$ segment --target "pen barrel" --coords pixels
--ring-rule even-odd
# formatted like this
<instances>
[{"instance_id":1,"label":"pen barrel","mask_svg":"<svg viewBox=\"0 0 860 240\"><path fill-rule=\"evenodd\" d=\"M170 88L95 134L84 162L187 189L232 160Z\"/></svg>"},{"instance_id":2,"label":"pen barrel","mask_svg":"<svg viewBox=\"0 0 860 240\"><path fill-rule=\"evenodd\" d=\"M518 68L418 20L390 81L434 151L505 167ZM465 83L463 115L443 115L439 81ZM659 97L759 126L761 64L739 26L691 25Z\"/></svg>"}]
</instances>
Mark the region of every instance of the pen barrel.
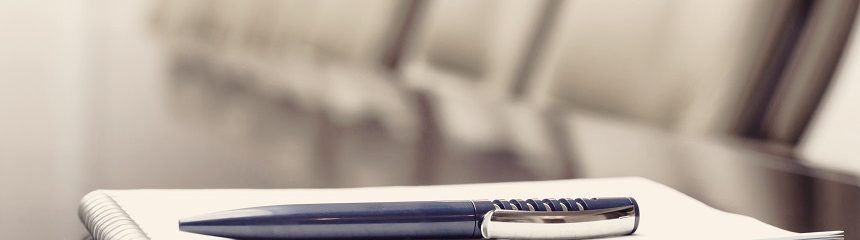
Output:
<instances>
[{"instance_id":1,"label":"pen barrel","mask_svg":"<svg viewBox=\"0 0 860 240\"><path fill-rule=\"evenodd\" d=\"M284 205L234 210L219 213L215 216L202 216L196 219L183 219L179 227L184 231L233 238L243 238L315 239L358 238L482 238L479 224L485 213L495 209L490 201L426 201L424 202L393 202Z\"/></svg>"},{"instance_id":2,"label":"pen barrel","mask_svg":"<svg viewBox=\"0 0 860 240\"><path fill-rule=\"evenodd\" d=\"M180 220L179 227L181 231L238 239L332 239L427 238L530 238L553 239L585 238L631 234L638 228L639 218L638 203L632 198L550 198L546 199L510 199L462 201L379 202L319 204L297 204L261 207L224 211Z\"/></svg>"}]
</instances>

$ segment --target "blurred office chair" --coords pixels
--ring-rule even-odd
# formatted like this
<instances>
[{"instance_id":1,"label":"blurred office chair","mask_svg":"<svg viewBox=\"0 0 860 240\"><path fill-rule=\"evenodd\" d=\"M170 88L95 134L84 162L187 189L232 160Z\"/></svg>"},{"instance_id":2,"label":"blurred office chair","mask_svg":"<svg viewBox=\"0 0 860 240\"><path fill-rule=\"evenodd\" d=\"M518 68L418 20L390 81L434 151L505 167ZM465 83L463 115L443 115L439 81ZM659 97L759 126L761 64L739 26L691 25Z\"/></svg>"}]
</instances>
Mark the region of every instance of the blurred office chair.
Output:
<instances>
[{"instance_id":1,"label":"blurred office chair","mask_svg":"<svg viewBox=\"0 0 860 240\"><path fill-rule=\"evenodd\" d=\"M190 116L201 123L217 123L223 125L220 129L227 129L232 132L248 132L249 127L248 117L255 114L246 108L253 86L261 74L257 74L258 64L241 51L242 37L246 22L254 5L238 4L233 1L203 1L187 0L185 1L164 1L156 2L151 21L155 36L162 44L171 60L168 65L172 75L172 80L168 82L172 106L177 108L177 113L184 116Z\"/></svg>"},{"instance_id":2,"label":"blurred office chair","mask_svg":"<svg viewBox=\"0 0 860 240\"><path fill-rule=\"evenodd\" d=\"M757 105L749 104L742 119L746 120L740 126L741 134L747 137L761 140L783 149L790 149L803 139L809 123L816 113L822 98L829 89L835 89L829 85L836 73L837 67L841 64L849 36L856 24L855 20L858 9L858 1L808 1L803 7L804 21L797 23L795 44L781 56L781 68L766 72L762 76L768 84L757 86L756 90L763 93L758 95L771 98Z\"/></svg>"},{"instance_id":3,"label":"blurred office chair","mask_svg":"<svg viewBox=\"0 0 860 240\"><path fill-rule=\"evenodd\" d=\"M261 5L262 8L274 8L275 13L258 16L260 25L270 24L269 29L260 33L267 33L274 36L265 37L273 48L267 48L276 55L271 57L277 62L271 69L278 69L278 76L262 86L263 91L275 98L287 96L296 96L310 108L317 108L327 84L322 73L328 65L359 65L370 68L381 68L392 38L392 34L399 26L400 11L405 3L387 0L357 1L343 1L329 0L319 1L293 0L291 1L272 1L273 6Z\"/></svg>"},{"instance_id":4,"label":"blurred office chair","mask_svg":"<svg viewBox=\"0 0 860 240\"><path fill-rule=\"evenodd\" d=\"M394 85L390 72L354 67L343 67L326 71L328 80L333 83L327 86L321 130L321 138L318 144L318 161L327 166L331 172L330 179L331 185L342 186L358 186L404 184L418 184L416 177L421 173L416 161L421 118L418 107L411 95ZM399 171L388 172L380 175L380 169L399 169Z\"/></svg>"},{"instance_id":5,"label":"blurred office chair","mask_svg":"<svg viewBox=\"0 0 860 240\"><path fill-rule=\"evenodd\" d=\"M540 16L547 1L515 1L511 0L495 1L482 0L474 1L437 0L427 2L423 10L403 59L403 72L406 79L413 86L441 91L454 85L461 85L477 94L497 98L505 98L509 96L514 83L535 33Z\"/></svg>"},{"instance_id":6,"label":"blurred office chair","mask_svg":"<svg viewBox=\"0 0 860 240\"><path fill-rule=\"evenodd\" d=\"M283 62L306 55L308 47L302 44L309 34L309 27L286 28L289 34L284 34L277 25L279 13L295 11L285 15L307 21L316 13L317 6L310 1L207 1L185 0L183 1L160 1L154 10L153 25L157 38L163 42L168 56L175 58L171 65L174 75L169 83L175 100L199 95L195 101L198 109L186 109L178 112L198 112L202 109L222 113L203 115L193 119L196 125L217 125L211 129L241 133L254 149L236 149L255 152L255 157L248 157L249 161L257 162L274 161L272 172L290 176L289 182L284 184L292 186L315 186L319 181L309 166L313 166L313 146L307 142L315 137L316 118L309 113L313 95L296 93L313 93L316 85L277 81L283 76L282 66ZM288 43L278 42L278 36L287 35L295 41ZM308 77L312 71L293 72L291 76L302 75ZM284 82L291 84L289 89L280 88ZM269 93L280 94L277 98L269 98ZM306 70L290 64L290 69ZM173 101L173 105L182 105L182 101ZM294 91L303 87L305 91Z\"/></svg>"},{"instance_id":7,"label":"blurred office chair","mask_svg":"<svg viewBox=\"0 0 860 240\"><path fill-rule=\"evenodd\" d=\"M856 161L860 153L858 146L860 139L860 109L858 105L860 101L860 18L855 18L850 38L843 57L839 63L833 82L828 88L820 107L800 143L798 154L809 162L833 168L841 169L856 173L860 172L860 161ZM852 10L858 10L856 4Z\"/></svg>"},{"instance_id":8,"label":"blurred office chair","mask_svg":"<svg viewBox=\"0 0 860 240\"><path fill-rule=\"evenodd\" d=\"M276 99L282 95L300 95L308 109L312 110L316 124L313 141L306 141L314 150L314 167L321 176L317 178L320 186L363 186L398 183L407 184L412 182L415 136L415 121L409 99L396 91L386 71L396 42L413 1L374 0L370 1L347 1L328 0L324 1L302 1L315 6L315 14L309 19L295 19L295 16L279 19L278 29L285 35L280 38L284 45L289 45L290 36L298 36L299 55L286 50L279 59L285 59L278 68L279 76L271 80L283 87L262 87L274 91L267 94ZM397 174L378 174L378 165L397 166L405 170ZM291 28L309 30L289 32Z\"/></svg>"},{"instance_id":9,"label":"blurred office chair","mask_svg":"<svg viewBox=\"0 0 860 240\"><path fill-rule=\"evenodd\" d=\"M283 98L308 108L315 108L324 85L318 74L323 65L333 63L366 66L379 69L391 54L387 51L399 26L404 3L390 0L346 1L326 0L320 1L298 0L212 1L202 1L186 0L163 2L159 4L154 15L154 29L173 51L188 52L234 67L246 68L263 74L252 82L261 94L266 94L273 98Z\"/></svg>"},{"instance_id":10,"label":"blurred office chair","mask_svg":"<svg viewBox=\"0 0 860 240\"><path fill-rule=\"evenodd\" d=\"M408 87L415 90L429 109L429 123L425 124L433 133L425 136L424 156L431 156L423 161L454 161L458 164L428 164L426 171L445 174L444 182L464 182L497 178L512 179L532 179L536 176L556 175L559 168L545 164L535 172L526 171L482 173L457 173L464 168L434 169L435 166L457 166L471 164L520 165L524 168L511 167L505 169L532 169L544 159L555 157L553 152L546 149L543 125L533 125L537 119L530 119L521 113L531 111L526 107L508 107L514 100L514 89L534 44L550 1L473 1L435 0L427 2L417 20L415 32L409 39L402 61L400 72Z\"/></svg>"},{"instance_id":11,"label":"blurred office chair","mask_svg":"<svg viewBox=\"0 0 860 240\"><path fill-rule=\"evenodd\" d=\"M793 3L789 1L619 1L574 0L564 2L545 48L541 49L534 73L530 78L527 98L542 105L566 108L571 107L633 120L668 129L696 133L723 133L731 131L759 70L764 67L786 19Z\"/></svg>"},{"instance_id":12,"label":"blurred office chair","mask_svg":"<svg viewBox=\"0 0 860 240\"><path fill-rule=\"evenodd\" d=\"M826 92L810 124L804 131L798 145L798 155L808 164L828 169L836 169L849 175L857 176L860 172L860 163L857 159L860 154L858 146L860 139L860 109L858 105L860 101L860 18L855 17L850 31L844 31L850 35L842 58L840 58L832 83L827 85ZM822 207L820 212L825 213L821 219L815 222L817 228L821 229L847 226L849 232L852 228L852 223L857 221L857 214L850 217L836 217L841 213L858 211L855 209L847 209L842 205L829 201L815 204ZM850 193L837 188L817 188L813 194L820 196L826 196L833 201L851 203L856 202L856 194ZM841 9L831 7L825 8L835 12L860 10L855 1L854 6L845 6ZM823 4L837 4L848 1L823 2Z\"/></svg>"},{"instance_id":13,"label":"blurred office chair","mask_svg":"<svg viewBox=\"0 0 860 240\"><path fill-rule=\"evenodd\" d=\"M374 73L389 66L393 55L388 48L399 38L404 10L411 2L387 0L354 1L268 0L244 1L165 1L157 8L153 20L155 30L171 51L186 63L180 66L206 65L198 69L203 69L202 88L213 85L222 86L243 86L243 99L252 99L240 105L246 115L257 115L244 124L257 128L254 134L260 141L261 151L270 152L271 157L285 160L285 171L326 172L330 168L325 161L303 162L309 159L325 158L317 148L343 143L348 148L352 147L349 133L336 143L319 133L330 128L349 132L369 118L400 118L381 120L386 126L404 124L409 117L395 116L386 111L402 112L396 104L380 104L386 96L393 102L404 101L380 88L377 79L367 80ZM204 102L217 102L218 107L237 101L224 92L210 92L210 98ZM298 180L309 174L294 173L300 185L327 182L321 174L311 174L319 178L306 181ZM206 74L209 70L221 73L240 72L247 74L224 81L209 78L216 75L232 76L236 74ZM343 89L358 86L361 92L350 92ZM342 146L334 146L335 151ZM323 119L331 116L336 119Z\"/></svg>"},{"instance_id":14,"label":"blurred office chair","mask_svg":"<svg viewBox=\"0 0 860 240\"><path fill-rule=\"evenodd\" d=\"M317 142L317 161L329 172L327 180L331 186L361 186L395 184L414 184L417 168L415 164L419 121L412 97L397 87L390 71L400 49L402 38L417 6L417 1L382 0L373 2L359 1L326 1L325 9L314 31L313 45L318 51L317 55L327 59L318 70L322 75L317 81L323 83L324 89L321 96L321 115L320 138ZM392 169L402 169L402 171L379 174L380 165Z\"/></svg>"}]
</instances>

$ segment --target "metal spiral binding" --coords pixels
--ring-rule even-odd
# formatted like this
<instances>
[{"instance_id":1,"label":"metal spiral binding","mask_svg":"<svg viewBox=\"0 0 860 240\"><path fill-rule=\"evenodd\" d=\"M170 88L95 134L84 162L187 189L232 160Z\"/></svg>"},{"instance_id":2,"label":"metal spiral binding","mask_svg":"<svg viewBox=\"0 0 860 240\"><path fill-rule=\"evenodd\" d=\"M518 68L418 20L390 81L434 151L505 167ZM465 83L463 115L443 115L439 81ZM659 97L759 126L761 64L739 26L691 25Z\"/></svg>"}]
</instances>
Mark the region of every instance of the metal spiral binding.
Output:
<instances>
[{"instance_id":1,"label":"metal spiral binding","mask_svg":"<svg viewBox=\"0 0 860 240\"><path fill-rule=\"evenodd\" d=\"M567 198L556 199L552 198L540 199L529 199L525 200L519 199L511 199L507 200L503 199L497 199L492 201L497 210L508 210L531 211L580 211L585 209L583 206L585 205L584 201L579 198L575 199Z\"/></svg>"},{"instance_id":2,"label":"metal spiral binding","mask_svg":"<svg viewBox=\"0 0 860 240\"><path fill-rule=\"evenodd\" d=\"M114 199L113 197L102 190L96 190L85 195L82 199L78 214L81 221L90 233L93 240L106 240L110 239L121 240L150 240L149 236L139 227Z\"/></svg>"}]
</instances>

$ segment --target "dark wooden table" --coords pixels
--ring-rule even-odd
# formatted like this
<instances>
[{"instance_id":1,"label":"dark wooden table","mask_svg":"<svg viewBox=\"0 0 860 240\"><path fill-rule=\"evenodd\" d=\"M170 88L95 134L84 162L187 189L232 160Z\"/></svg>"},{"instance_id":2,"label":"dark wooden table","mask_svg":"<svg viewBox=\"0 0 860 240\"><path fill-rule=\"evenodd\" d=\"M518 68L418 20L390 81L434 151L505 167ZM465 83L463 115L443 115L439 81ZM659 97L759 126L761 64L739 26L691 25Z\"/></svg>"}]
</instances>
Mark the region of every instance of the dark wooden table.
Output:
<instances>
[{"instance_id":1,"label":"dark wooden table","mask_svg":"<svg viewBox=\"0 0 860 240\"><path fill-rule=\"evenodd\" d=\"M793 231L804 232L832 230L845 230L849 239L856 239L854 234L860 225L860 208L856 207L860 199L857 176L835 170L819 168L784 153L774 154L760 143L729 137L700 137L683 135L627 121L580 111L539 111L534 124L539 124L550 133L555 152L559 153L554 159L540 159L513 155L488 153L486 158L438 159L436 163L451 166L438 171L433 183L477 182L566 178L582 178L636 176L648 178L667 185L721 210L747 215L776 226ZM459 149L455 143L452 151L475 151Z\"/></svg>"},{"instance_id":2,"label":"dark wooden table","mask_svg":"<svg viewBox=\"0 0 860 240\"><path fill-rule=\"evenodd\" d=\"M527 145L533 141L515 143L524 133L545 130L547 143L514 149L480 144L457 138L439 116L439 100L427 95L409 93L404 95L418 121L412 133L394 139L379 129L378 123L344 124L334 113L311 111L290 104L288 100L264 98L242 86L233 86L212 68L202 73L177 69L177 57L167 53L147 36L144 12L117 3L106 8L97 28L113 30L102 34L93 64L98 66L93 75L91 104L88 108L82 157L69 158L58 156L49 161L32 158L0 159L0 239L78 239L87 235L77 219L77 201L88 191L101 188L268 188L435 184L552 179L582 177L641 176L663 183L719 209L751 216L773 225L795 231L846 230L851 240L860 226L858 203L858 179L854 176L808 166L798 159L766 153L754 144L731 138L689 137L589 113L537 110L508 116L525 117L513 125L534 130L515 129L503 137L509 146ZM43 147L48 148L52 145L49 138Z\"/></svg>"},{"instance_id":3,"label":"dark wooden table","mask_svg":"<svg viewBox=\"0 0 860 240\"><path fill-rule=\"evenodd\" d=\"M0 176L0 180L5 183L0 204L2 236L12 239L47 239L86 235L76 218L77 200L88 191L99 188L267 188L435 184L535 180L581 177L641 176L663 183L719 209L751 216L773 225L794 231L847 230L850 238L858 226L858 180L852 176L806 166L798 160L759 151L754 145L737 140L683 136L637 124L583 112L537 112L535 119L553 134L554 149L560 153L556 158L537 160L506 150L471 149L436 132L430 148L427 140L400 144L384 137L361 137L368 132L346 128L335 135L342 141L328 142L317 139L326 122L313 114L279 114L280 105L269 105L256 100L241 100L266 111L252 120L232 119L225 111L247 111L247 105L231 110L188 107L177 112L177 103L150 103L143 98L159 102L171 98L156 97L169 81L148 82L153 86L110 91L111 106L101 106L101 117L93 130L92 157L81 163L51 163L19 162L12 166L27 172ZM372 147L373 155L342 155L321 165L318 152L343 148L351 138L362 140L362 147ZM347 174L355 164L369 166L362 175L389 176L391 172L416 172L382 181ZM401 150L386 156L406 163L391 165L376 157L392 148ZM411 144L420 149L411 152L399 149ZM320 151L317 144L336 144ZM144 92L136 96L126 95L123 91ZM294 126L283 129L277 126L287 123ZM246 121L257 123L256 127L248 127ZM43 169L55 169L47 174Z\"/></svg>"}]
</instances>

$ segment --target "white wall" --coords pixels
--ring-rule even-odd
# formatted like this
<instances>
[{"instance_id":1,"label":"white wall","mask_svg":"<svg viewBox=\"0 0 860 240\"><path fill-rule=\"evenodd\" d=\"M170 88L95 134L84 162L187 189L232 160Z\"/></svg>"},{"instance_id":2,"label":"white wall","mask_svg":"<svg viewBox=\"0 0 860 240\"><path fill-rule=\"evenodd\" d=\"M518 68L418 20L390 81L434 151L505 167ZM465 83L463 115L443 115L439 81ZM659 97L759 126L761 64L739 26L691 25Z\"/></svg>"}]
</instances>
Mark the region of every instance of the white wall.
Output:
<instances>
[{"instance_id":1,"label":"white wall","mask_svg":"<svg viewBox=\"0 0 860 240\"><path fill-rule=\"evenodd\" d=\"M801 155L810 162L821 165L860 173L860 33L860 18L856 18L853 29L852 37L849 41L845 54L835 76L834 80L821 104L821 108L810 125L807 134L800 146Z\"/></svg>"},{"instance_id":2,"label":"white wall","mask_svg":"<svg viewBox=\"0 0 860 240\"><path fill-rule=\"evenodd\" d=\"M66 238L79 231L74 216L75 196L86 148L85 133L88 104L86 96L89 88L85 76L87 71L86 62L88 21L86 12L88 0L30 0L26 1L0 1L0 203L17 203L16 199L27 199L27 204L0 213L0 231L5 237L19 238L40 239L51 239ZM54 212L68 212L68 218L60 220L66 227L54 227L43 229L32 229ZM73 199L58 204L50 199Z\"/></svg>"}]
</instances>

